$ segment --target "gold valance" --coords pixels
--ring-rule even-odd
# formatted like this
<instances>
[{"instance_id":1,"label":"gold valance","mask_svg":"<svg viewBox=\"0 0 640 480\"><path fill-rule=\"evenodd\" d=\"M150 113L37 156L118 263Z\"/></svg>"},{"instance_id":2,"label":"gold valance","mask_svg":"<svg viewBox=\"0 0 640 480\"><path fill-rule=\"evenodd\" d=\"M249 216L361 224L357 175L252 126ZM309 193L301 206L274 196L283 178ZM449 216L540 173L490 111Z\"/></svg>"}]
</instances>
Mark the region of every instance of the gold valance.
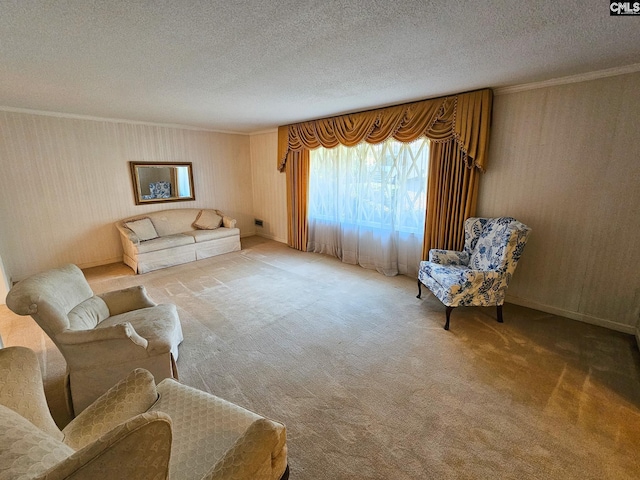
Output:
<instances>
[{"instance_id":1,"label":"gold valance","mask_svg":"<svg viewBox=\"0 0 640 480\"><path fill-rule=\"evenodd\" d=\"M278 134L278 170L284 171L290 153L314 149L321 146L331 148L338 145L353 146L364 141L373 144L382 142L392 137L401 142L410 142L422 136L426 137L435 142L443 142L453 139L458 145L468 167L474 166L483 171L486 159L492 99L492 91L488 89L471 92L357 113L310 121L279 127Z\"/></svg>"}]
</instances>

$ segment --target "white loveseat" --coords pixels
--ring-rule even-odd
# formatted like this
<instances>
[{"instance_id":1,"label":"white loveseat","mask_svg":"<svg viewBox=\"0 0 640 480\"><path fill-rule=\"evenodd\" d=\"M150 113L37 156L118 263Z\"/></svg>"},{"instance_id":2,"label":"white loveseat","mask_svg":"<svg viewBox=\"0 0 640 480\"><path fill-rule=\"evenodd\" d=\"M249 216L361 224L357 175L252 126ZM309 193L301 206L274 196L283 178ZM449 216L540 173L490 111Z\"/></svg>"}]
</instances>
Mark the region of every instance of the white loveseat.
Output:
<instances>
[{"instance_id":1,"label":"white loveseat","mask_svg":"<svg viewBox=\"0 0 640 480\"><path fill-rule=\"evenodd\" d=\"M137 273L144 273L163 268L240 250L240 230L235 227L236 220L225 215L217 209L172 209L147 213L117 221L116 226L120 232L123 248L123 261Z\"/></svg>"}]
</instances>

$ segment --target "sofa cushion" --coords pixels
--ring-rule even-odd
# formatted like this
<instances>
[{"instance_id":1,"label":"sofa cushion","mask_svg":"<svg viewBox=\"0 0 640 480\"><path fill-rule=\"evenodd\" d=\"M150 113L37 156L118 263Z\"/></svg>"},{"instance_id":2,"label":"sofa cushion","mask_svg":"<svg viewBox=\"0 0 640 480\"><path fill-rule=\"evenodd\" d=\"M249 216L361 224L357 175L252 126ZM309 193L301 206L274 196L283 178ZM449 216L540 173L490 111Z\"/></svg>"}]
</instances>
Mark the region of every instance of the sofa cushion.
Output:
<instances>
[{"instance_id":1,"label":"sofa cushion","mask_svg":"<svg viewBox=\"0 0 640 480\"><path fill-rule=\"evenodd\" d=\"M159 236L164 237L164 236L173 235L189 231L194 230L193 224L200 210L198 209L175 209L148 213L147 215L152 221Z\"/></svg>"},{"instance_id":2,"label":"sofa cushion","mask_svg":"<svg viewBox=\"0 0 640 480\"><path fill-rule=\"evenodd\" d=\"M137 220L126 222L125 226L134 232L137 236L140 241L146 241L154 239L158 237L158 234L150 218L146 217Z\"/></svg>"},{"instance_id":3,"label":"sofa cushion","mask_svg":"<svg viewBox=\"0 0 640 480\"><path fill-rule=\"evenodd\" d=\"M222 228L218 228L214 230L197 230L190 232L186 232L185 235L188 235L194 238L196 243L200 243L212 240L238 235L239 232L238 229Z\"/></svg>"},{"instance_id":4,"label":"sofa cushion","mask_svg":"<svg viewBox=\"0 0 640 480\"><path fill-rule=\"evenodd\" d=\"M214 211L210 210L201 210L193 224L195 228L203 230L213 230L219 228L223 221L223 218Z\"/></svg>"},{"instance_id":5,"label":"sofa cushion","mask_svg":"<svg viewBox=\"0 0 640 480\"><path fill-rule=\"evenodd\" d=\"M74 453L73 449L42 431L26 419L7 407L0 405L0 449L0 478L34 478L63 461Z\"/></svg>"},{"instance_id":6,"label":"sofa cushion","mask_svg":"<svg viewBox=\"0 0 640 480\"><path fill-rule=\"evenodd\" d=\"M194 236L182 234L177 234L155 238L157 239L150 240L135 246L138 253L144 253L166 249L195 243Z\"/></svg>"},{"instance_id":7,"label":"sofa cushion","mask_svg":"<svg viewBox=\"0 0 640 480\"><path fill-rule=\"evenodd\" d=\"M109 317L110 313L108 308L103 299L97 296L93 296L79 304L70 311L68 315L69 319L69 328L72 330L85 330L95 328L98 323Z\"/></svg>"}]
</instances>

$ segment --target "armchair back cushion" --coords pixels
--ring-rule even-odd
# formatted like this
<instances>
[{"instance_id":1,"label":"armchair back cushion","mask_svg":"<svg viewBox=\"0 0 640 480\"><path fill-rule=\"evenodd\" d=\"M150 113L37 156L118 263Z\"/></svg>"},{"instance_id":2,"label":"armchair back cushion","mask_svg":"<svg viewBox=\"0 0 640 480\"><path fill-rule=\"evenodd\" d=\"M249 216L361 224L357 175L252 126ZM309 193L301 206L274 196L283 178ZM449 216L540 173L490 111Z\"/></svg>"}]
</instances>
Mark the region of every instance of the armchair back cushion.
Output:
<instances>
[{"instance_id":1,"label":"armchair back cushion","mask_svg":"<svg viewBox=\"0 0 640 480\"><path fill-rule=\"evenodd\" d=\"M471 251L469 263L469 267L476 270L493 271L498 271L502 273L506 270L508 262L508 257L510 242L510 238L512 234L517 233L518 226L518 222L508 217L502 217L494 219L490 219L482 218L480 223L484 227L478 232L475 228L478 224L475 222L471 222L472 228L474 229L470 247Z\"/></svg>"},{"instance_id":2,"label":"armchair back cushion","mask_svg":"<svg viewBox=\"0 0 640 480\"><path fill-rule=\"evenodd\" d=\"M501 292L499 305L504 297L505 292L510 282L523 251L531 230L528 226L510 217L501 217L497 218L475 218L469 220L470 226L474 233L474 237L477 238L469 260L469 268L474 270L489 271L494 271L500 274L499 285L494 288ZM478 225L482 225L482 230L476 235ZM473 243L473 237L470 242Z\"/></svg>"},{"instance_id":3,"label":"armchair back cushion","mask_svg":"<svg viewBox=\"0 0 640 480\"><path fill-rule=\"evenodd\" d=\"M93 329L101 322L110 316L109 308L102 298L96 296L92 296L74 307L68 314L69 325L69 329L74 330L88 330Z\"/></svg>"}]
</instances>

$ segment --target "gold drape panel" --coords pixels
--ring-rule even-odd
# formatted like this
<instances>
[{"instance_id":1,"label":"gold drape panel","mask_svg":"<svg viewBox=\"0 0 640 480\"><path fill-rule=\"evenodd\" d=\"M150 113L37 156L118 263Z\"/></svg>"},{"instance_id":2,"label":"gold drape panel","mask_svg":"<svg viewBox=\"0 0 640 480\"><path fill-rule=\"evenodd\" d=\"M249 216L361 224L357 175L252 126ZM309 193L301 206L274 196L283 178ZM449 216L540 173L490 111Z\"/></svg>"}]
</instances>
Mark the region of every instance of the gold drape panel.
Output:
<instances>
[{"instance_id":1,"label":"gold drape panel","mask_svg":"<svg viewBox=\"0 0 640 480\"><path fill-rule=\"evenodd\" d=\"M291 157L286 170L288 227L288 242L289 246L302 251L306 251L307 247L307 238L308 228L307 215L309 172L309 150L303 150L299 152L291 152Z\"/></svg>"},{"instance_id":2,"label":"gold drape panel","mask_svg":"<svg viewBox=\"0 0 640 480\"><path fill-rule=\"evenodd\" d=\"M289 212L289 245L306 251L306 216L309 167L308 162L308 151L320 147L331 148L338 145L353 146L364 141L374 144L382 142L391 137L406 144L424 135L432 141L423 256L432 248L456 248L463 240L463 225L466 218L475 214L478 185L477 170L485 171L492 103L492 90L486 89L472 92L352 114L305 122L279 127L278 136L278 170L287 170L288 208Z\"/></svg>"},{"instance_id":3,"label":"gold drape panel","mask_svg":"<svg viewBox=\"0 0 640 480\"><path fill-rule=\"evenodd\" d=\"M452 140L445 142L433 143L430 147L429 174L428 181L426 214L422 258L427 259L430 248L441 248L462 251L464 240L464 221L475 214L480 170L476 168L468 168L462 160L463 154L458 143Z\"/></svg>"}]
</instances>

